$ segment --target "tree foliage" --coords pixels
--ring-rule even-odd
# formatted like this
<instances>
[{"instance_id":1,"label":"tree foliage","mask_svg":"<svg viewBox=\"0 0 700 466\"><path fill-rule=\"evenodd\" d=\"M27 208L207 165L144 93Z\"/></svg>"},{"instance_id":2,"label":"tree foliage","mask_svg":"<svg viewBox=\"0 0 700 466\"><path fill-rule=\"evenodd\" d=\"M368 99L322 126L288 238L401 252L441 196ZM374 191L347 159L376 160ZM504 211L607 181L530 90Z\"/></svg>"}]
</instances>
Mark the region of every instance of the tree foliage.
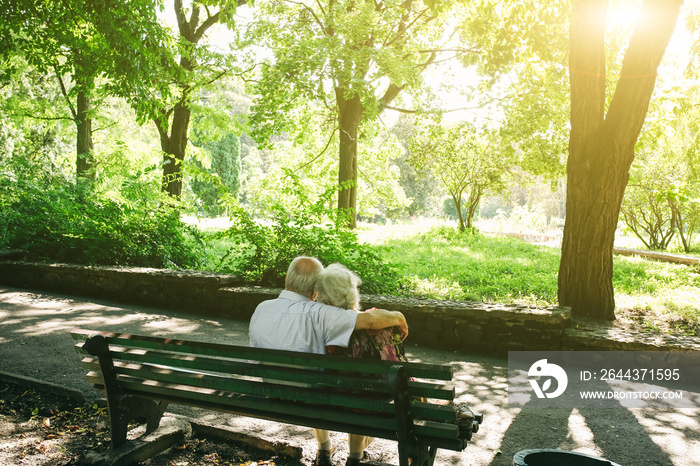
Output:
<instances>
[{"instance_id":1,"label":"tree foliage","mask_svg":"<svg viewBox=\"0 0 700 466\"><path fill-rule=\"evenodd\" d=\"M153 121L158 132L163 154L163 190L176 198L182 194L183 178L183 164L186 155L192 111L196 108L200 93L217 80L234 73L234 56L219 49L206 41L207 35L218 25L234 25L232 19L237 7L247 4L245 0L188 1L174 0L172 10L176 20L176 29L164 35L161 25L149 22L147 29L133 17L123 17L122 33L109 36L113 55L123 55L116 62L113 92L129 100L137 114L140 122ZM150 0L150 8L146 17L151 18L155 13L157 2ZM144 44L131 48L140 39ZM152 37L149 33L152 29L156 32Z\"/></svg>"},{"instance_id":2,"label":"tree foliage","mask_svg":"<svg viewBox=\"0 0 700 466\"><path fill-rule=\"evenodd\" d=\"M247 211L235 203L230 206L233 225L217 237L225 239L231 246L221 258L217 269L240 274L249 282L270 286L282 287L289 264L294 257L301 255L317 257L325 265L335 262L342 263L362 277L362 291L368 293L397 293L402 281L396 270L367 245L360 243L355 233L346 229L337 229L335 223L324 220L339 214L335 210L326 208L328 198L334 193L330 191L317 202L303 205L292 212L278 207L268 210L268 215L261 220L253 218Z\"/></svg>"},{"instance_id":3,"label":"tree foliage","mask_svg":"<svg viewBox=\"0 0 700 466\"><path fill-rule=\"evenodd\" d=\"M241 163L240 153L241 149L240 138L230 133L220 140L207 142L200 148L209 162L208 169L195 157L192 162L201 170L199 176L195 175L190 183L193 191L199 199L201 208L206 212L214 216L226 213L225 207L220 204L221 194L226 194L237 201L240 187Z\"/></svg>"},{"instance_id":4,"label":"tree foliage","mask_svg":"<svg viewBox=\"0 0 700 466\"><path fill-rule=\"evenodd\" d=\"M256 88L260 96L251 108L255 139L264 144L274 135L290 128L291 119L309 103L324 102L328 112L326 127L330 135L337 134L339 199L338 208L350 215L349 226L354 227L357 204L358 162L358 145L363 138L361 127L387 108L404 88L418 86L422 70L436 59L440 46L444 42L443 28L449 16L446 12L452 2L422 2L410 0L406 2L336 1L305 3L286 1L265 1L255 3L261 14L250 37L259 38L271 49L273 57L262 67L262 76Z\"/></svg>"},{"instance_id":5,"label":"tree foliage","mask_svg":"<svg viewBox=\"0 0 700 466\"><path fill-rule=\"evenodd\" d=\"M395 161L400 173L399 183L410 203L406 208L398 208L394 210L389 210L387 217L400 217L404 212L411 216L431 216L437 211L443 194L439 181L433 176L430 170L417 168L410 163L411 158L410 139L415 131L413 123L415 117L403 113L389 131L395 136L405 152Z\"/></svg>"},{"instance_id":6,"label":"tree foliage","mask_svg":"<svg viewBox=\"0 0 700 466\"><path fill-rule=\"evenodd\" d=\"M301 206L317 202L328 190L337 195L337 161L326 156L329 149L337 146L335 139L330 140L322 133L311 131L302 138L292 141L280 135L267 148L251 147L243 160L242 200L250 207L252 213L263 215L272 207L282 204L288 211L295 211ZM381 215L388 209L403 209L409 202L400 183L401 173L396 161L403 156L403 148L395 136L376 125L367 124L365 136L366 141L360 150L361 157L358 161L357 195L359 200L358 215L368 219ZM323 115L313 114L301 119L298 124L313 125L323 125ZM325 200L329 207L337 207L337 196ZM284 198L279 197L280 190L285 190L286 194Z\"/></svg>"},{"instance_id":7,"label":"tree foliage","mask_svg":"<svg viewBox=\"0 0 700 466\"><path fill-rule=\"evenodd\" d=\"M92 2L81 0L34 2L10 0L0 13L3 45L0 55L7 57L14 55L29 63L38 73L55 80L57 92L64 98L63 106L54 100L51 105L34 106L33 117L46 122L65 120L72 120L76 126L74 146L77 154L75 170L79 178L95 179L99 166L99 159L94 150L93 136L97 130L93 125L101 110L102 102L110 95L122 95L119 91L125 89L142 89L146 83L164 81L153 77L166 57L158 46L168 40L156 19L156 0L137 0ZM11 73L15 73L11 62L5 61L5 67ZM162 86L158 90L160 95L167 96Z\"/></svg>"},{"instance_id":8,"label":"tree foliage","mask_svg":"<svg viewBox=\"0 0 700 466\"><path fill-rule=\"evenodd\" d=\"M416 167L430 169L435 177L439 179L452 197L459 220L460 231L464 231L472 228L473 220L481 199L486 192L499 193L504 189L504 176L506 169L506 163L495 143L494 135L485 130L479 130L469 123L465 122L449 124L442 124L438 121L430 121L420 126L411 140L411 161ZM462 206L463 196L466 192L467 199L464 211ZM462 215L466 210L466 218Z\"/></svg>"},{"instance_id":9,"label":"tree foliage","mask_svg":"<svg viewBox=\"0 0 700 466\"><path fill-rule=\"evenodd\" d=\"M28 63L23 57L15 55L6 59L0 66L0 169L4 178L42 179L59 177L65 180L75 177L75 159L68 160L71 143L75 143L75 126L59 114L64 102L52 76L43 73Z\"/></svg>"},{"instance_id":10,"label":"tree foliage","mask_svg":"<svg viewBox=\"0 0 700 466\"><path fill-rule=\"evenodd\" d=\"M566 65L568 43L567 18L570 8L570 0L555 0L537 3L513 0L502 2L482 2L473 7L475 16L462 18L461 40L478 53L461 55L462 62L476 70L476 84L468 100L481 107L475 117L483 120L478 124L499 130L500 145L513 166L520 167L524 172L550 180L558 180L564 174L568 146L569 116L568 71Z\"/></svg>"},{"instance_id":11,"label":"tree foliage","mask_svg":"<svg viewBox=\"0 0 700 466\"><path fill-rule=\"evenodd\" d=\"M93 98L96 77L100 75L105 64L103 57L107 47L103 38L86 18L89 7L81 0L65 1L30 2L18 0L9 2L4 7L0 17L6 47L0 53L5 57L17 53L42 73L49 73L57 80L56 84L65 99L63 118L72 119L77 128L76 155L76 174L78 178L91 179L96 175L92 138Z\"/></svg>"},{"instance_id":12,"label":"tree foliage","mask_svg":"<svg viewBox=\"0 0 700 466\"><path fill-rule=\"evenodd\" d=\"M621 210L624 223L649 249L666 250L677 237L681 248L686 253L691 251L694 239L700 227L700 172L697 168L700 161L700 115L696 103L700 89L697 84L685 86L683 93L677 84L664 86L664 90L652 104L644 133L637 144L635 161L630 169L630 179Z\"/></svg>"}]
</instances>

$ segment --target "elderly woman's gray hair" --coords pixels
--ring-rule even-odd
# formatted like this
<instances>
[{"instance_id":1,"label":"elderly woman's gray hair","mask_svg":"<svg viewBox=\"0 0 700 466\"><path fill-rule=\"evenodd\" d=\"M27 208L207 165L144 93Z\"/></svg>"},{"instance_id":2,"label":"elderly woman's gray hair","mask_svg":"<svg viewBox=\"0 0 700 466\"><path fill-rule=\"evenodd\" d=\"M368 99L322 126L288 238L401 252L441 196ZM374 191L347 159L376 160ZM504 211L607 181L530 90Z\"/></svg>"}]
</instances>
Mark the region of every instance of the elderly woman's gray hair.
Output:
<instances>
[{"instance_id":1,"label":"elderly woman's gray hair","mask_svg":"<svg viewBox=\"0 0 700 466\"><path fill-rule=\"evenodd\" d=\"M348 309L359 310L359 296L358 287L362 284L361 280L358 276L341 264L334 263L329 265L320 272L316 282L317 301L339 307Z\"/></svg>"}]
</instances>

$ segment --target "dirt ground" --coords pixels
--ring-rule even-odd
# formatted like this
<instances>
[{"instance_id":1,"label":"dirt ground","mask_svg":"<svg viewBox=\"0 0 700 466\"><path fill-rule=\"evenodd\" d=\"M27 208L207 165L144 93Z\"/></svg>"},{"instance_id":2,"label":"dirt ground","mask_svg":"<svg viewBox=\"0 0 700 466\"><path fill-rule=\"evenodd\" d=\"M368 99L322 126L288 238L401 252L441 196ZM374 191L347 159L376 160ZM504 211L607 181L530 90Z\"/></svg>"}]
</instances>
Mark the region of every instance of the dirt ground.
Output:
<instances>
[{"instance_id":1,"label":"dirt ground","mask_svg":"<svg viewBox=\"0 0 700 466\"><path fill-rule=\"evenodd\" d=\"M94 401L100 394L88 383L69 334L73 327L247 345L247 323L221 318L216 319L149 308L27 290L0 287L0 371L41 380L83 393L88 402L82 414L95 416L94 425L88 420L84 426L62 412L75 412L76 406L41 407L37 402L25 402L24 412L5 401L0 412L0 465L53 465L76 464L84 449L106 447L105 415L91 411ZM694 408L676 409L653 407L630 409L623 406L613 409L521 409L508 406L508 360L494 356L437 350L409 345L406 350L410 361L452 365L454 369L457 400L484 414L484 423L464 452L438 451L436 465L512 466L514 455L523 449L554 448L600 456L623 465L696 466L700 464L700 397L688 401ZM168 411L260 438L283 442L302 448L301 464L310 465L316 450L316 443L310 429L173 406ZM255 456L249 448L240 448L228 442L196 438L167 453L180 456L155 458L144 464L159 466L195 466L215 464L300 464L273 457ZM378 440L370 448L383 451L388 464L398 465L395 442ZM332 437L339 447L335 463L342 466L347 456L345 434L335 433Z\"/></svg>"},{"instance_id":2,"label":"dirt ground","mask_svg":"<svg viewBox=\"0 0 700 466\"><path fill-rule=\"evenodd\" d=\"M46 466L64 466L85 464L85 453L92 451L105 451L109 446L109 430L105 409L93 404L80 404L70 399L34 389L28 389L12 384L0 384L0 465ZM140 464L144 466L277 465L300 465L299 461L274 456L270 452L256 449L242 443L226 442L214 438L190 437L162 454Z\"/></svg>"}]
</instances>

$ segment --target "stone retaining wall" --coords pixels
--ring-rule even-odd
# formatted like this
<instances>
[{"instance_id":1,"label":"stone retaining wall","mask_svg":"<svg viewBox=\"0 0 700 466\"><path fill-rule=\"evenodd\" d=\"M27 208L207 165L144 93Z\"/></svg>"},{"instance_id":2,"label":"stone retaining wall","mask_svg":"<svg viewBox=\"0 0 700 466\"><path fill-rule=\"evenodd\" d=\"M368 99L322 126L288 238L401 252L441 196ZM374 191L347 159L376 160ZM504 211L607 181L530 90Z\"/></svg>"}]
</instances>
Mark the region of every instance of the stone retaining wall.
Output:
<instances>
[{"instance_id":1,"label":"stone retaining wall","mask_svg":"<svg viewBox=\"0 0 700 466\"><path fill-rule=\"evenodd\" d=\"M72 294L120 302L141 304L150 306L196 312L209 306L218 304L214 298L220 288L243 283L237 277L229 275L144 268L88 266L23 262L19 261L0 261L0 283L20 287L37 289L68 294Z\"/></svg>"},{"instance_id":2,"label":"stone retaining wall","mask_svg":"<svg viewBox=\"0 0 700 466\"><path fill-rule=\"evenodd\" d=\"M231 275L142 268L83 266L66 264L49 264L18 261L0 261L0 284L137 304L248 321L258 303L278 296L280 289L245 286L239 278ZM570 322L569 309L555 307L539 308L516 305L412 299L373 295L362 295L363 308L375 307L400 311L406 316L410 330L408 344L419 344L446 349L475 351L504 354L509 350L561 350L564 331Z\"/></svg>"}]
</instances>

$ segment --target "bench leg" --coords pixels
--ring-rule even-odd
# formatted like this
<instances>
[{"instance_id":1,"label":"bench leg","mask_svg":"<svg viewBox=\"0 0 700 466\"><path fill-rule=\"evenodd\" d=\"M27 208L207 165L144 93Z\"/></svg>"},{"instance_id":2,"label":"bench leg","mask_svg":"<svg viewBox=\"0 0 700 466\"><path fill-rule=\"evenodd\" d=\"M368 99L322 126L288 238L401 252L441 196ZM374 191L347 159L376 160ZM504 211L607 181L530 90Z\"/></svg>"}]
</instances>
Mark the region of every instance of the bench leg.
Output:
<instances>
[{"instance_id":1,"label":"bench leg","mask_svg":"<svg viewBox=\"0 0 700 466\"><path fill-rule=\"evenodd\" d=\"M111 438L111 448L115 449L125 444L129 419L126 411L119 408L114 409L108 406Z\"/></svg>"},{"instance_id":2,"label":"bench leg","mask_svg":"<svg viewBox=\"0 0 700 466\"><path fill-rule=\"evenodd\" d=\"M130 396L126 396L121 398L116 406L108 406L111 438L111 448L115 449L125 444L128 431L128 426L129 422L135 419L142 418L146 418L146 435L152 433L158 428L160 421L168 403Z\"/></svg>"},{"instance_id":3,"label":"bench leg","mask_svg":"<svg viewBox=\"0 0 700 466\"><path fill-rule=\"evenodd\" d=\"M400 442L399 444L399 466L410 466L412 465L412 461L409 456L407 449L404 446L403 448Z\"/></svg>"},{"instance_id":4,"label":"bench leg","mask_svg":"<svg viewBox=\"0 0 700 466\"><path fill-rule=\"evenodd\" d=\"M158 428L159 424L164 412L169 403L157 401L152 401L149 405L150 407L148 411L147 418L147 425L146 434L150 434Z\"/></svg>"},{"instance_id":5,"label":"bench leg","mask_svg":"<svg viewBox=\"0 0 700 466\"><path fill-rule=\"evenodd\" d=\"M425 446L420 446L414 449L415 454L412 459L411 466L433 466L437 451L437 448L432 446L431 447Z\"/></svg>"},{"instance_id":6,"label":"bench leg","mask_svg":"<svg viewBox=\"0 0 700 466\"><path fill-rule=\"evenodd\" d=\"M400 466L409 466L415 464L417 440L413 428L413 420L410 408L410 400L408 394L407 382L404 368L400 366L392 366L389 376L389 384L392 389L396 413L399 457L399 462Z\"/></svg>"},{"instance_id":7,"label":"bench leg","mask_svg":"<svg viewBox=\"0 0 700 466\"><path fill-rule=\"evenodd\" d=\"M98 358L104 384L108 407L111 439L111 447L116 448L126 443L126 433L129 420L129 409L121 407L121 401L124 396L122 391L117 382L116 370L115 370L107 339L102 335L96 335L87 339L83 345L83 349L88 353Z\"/></svg>"},{"instance_id":8,"label":"bench leg","mask_svg":"<svg viewBox=\"0 0 700 466\"><path fill-rule=\"evenodd\" d=\"M116 372L107 339L100 334L87 339L83 346L84 350L90 354L98 357L106 394L108 407L111 437L111 445L113 449L125 444L128 426L130 420L145 417L147 421L146 435L156 430L168 403L124 395L118 383Z\"/></svg>"},{"instance_id":9,"label":"bench leg","mask_svg":"<svg viewBox=\"0 0 700 466\"><path fill-rule=\"evenodd\" d=\"M111 438L111 447L115 449L125 444L128 431L128 425L131 420L142 418L146 418L146 430L145 434L149 434L153 432L158 428L160 421L168 403L141 398L127 396L120 399L117 405L108 406Z\"/></svg>"},{"instance_id":10,"label":"bench leg","mask_svg":"<svg viewBox=\"0 0 700 466\"><path fill-rule=\"evenodd\" d=\"M127 396L122 399L120 403L120 407L126 409L127 413L125 417L127 423L133 419L146 418L146 434L150 434L157 429L164 412L168 405L167 402L158 401L137 397Z\"/></svg>"}]
</instances>

